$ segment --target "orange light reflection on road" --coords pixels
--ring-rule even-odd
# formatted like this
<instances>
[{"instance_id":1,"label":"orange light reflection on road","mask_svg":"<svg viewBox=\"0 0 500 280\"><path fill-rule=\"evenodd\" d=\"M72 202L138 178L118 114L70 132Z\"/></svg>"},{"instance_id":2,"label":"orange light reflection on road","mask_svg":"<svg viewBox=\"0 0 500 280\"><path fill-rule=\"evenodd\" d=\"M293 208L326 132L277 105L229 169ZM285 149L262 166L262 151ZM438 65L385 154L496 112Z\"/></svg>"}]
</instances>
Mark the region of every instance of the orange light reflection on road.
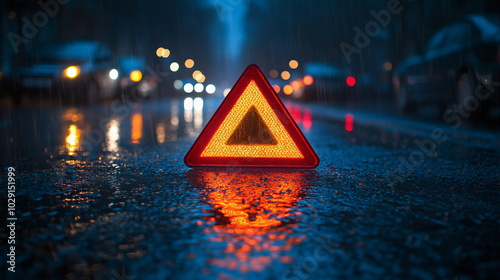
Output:
<instances>
[{"instance_id":1,"label":"orange light reflection on road","mask_svg":"<svg viewBox=\"0 0 500 280\"><path fill-rule=\"evenodd\" d=\"M302 213L295 210L296 206L303 196L303 184L306 180L307 173L297 172L268 172L264 174L258 174L244 171L240 172L194 171L197 184L201 184L203 188L202 192L214 209L213 214L204 218L210 226L204 229L209 238L210 242L225 244L222 255L209 259L208 264L233 271L247 272L252 271L262 271L271 266L272 262L288 263L294 259L286 253L291 250L294 244L301 242L306 236L295 231L296 221Z\"/></svg>"},{"instance_id":2,"label":"orange light reflection on road","mask_svg":"<svg viewBox=\"0 0 500 280\"><path fill-rule=\"evenodd\" d=\"M143 122L143 118L141 113L134 113L131 120L132 126L131 138L133 144L139 144L142 137Z\"/></svg>"},{"instance_id":3,"label":"orange light reflection on road","mask_svg":"<svg viewBox=\"0 0 500 280\"><path fill-rule=\"evenodd\" d=\"M68 129L68 134L65 139L65 145L68 152L68 155L73 156L78 149L80 140L81 131L76 125L72 124L71 124Z\"/></svg>"}]
</instances>

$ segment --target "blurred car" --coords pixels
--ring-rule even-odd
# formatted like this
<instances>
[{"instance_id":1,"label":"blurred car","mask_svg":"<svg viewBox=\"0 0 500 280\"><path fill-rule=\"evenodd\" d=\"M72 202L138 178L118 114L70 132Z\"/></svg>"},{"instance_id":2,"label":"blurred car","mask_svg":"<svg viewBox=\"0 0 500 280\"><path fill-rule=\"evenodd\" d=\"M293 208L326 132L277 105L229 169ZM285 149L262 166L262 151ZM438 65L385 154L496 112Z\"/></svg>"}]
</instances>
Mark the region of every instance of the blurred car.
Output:
<instances>
[{"instance_id":1,"label":"blurred car","mask_svg":"<svg viewBox=\"0 0 500 280\"><path fill-rule=\"evenodd\" d=\"M330 64L319 62L310 62L305 65L304 76L291 82L290 84L294 90L294 92L297 91L298 98L306 101L313 100L331 101L332 100L345 100L353 91L357 83L356 78L350 74L350 71Z\"/></svg>"},{"instance_id":2,"label":"blurred car","mask_svg":"<svg viewBox=\"0 0 500 280\"><path fill-rule=\"evenodd\" d=\"M28 52L19 54L12 60L10 69L11 89L14 102L19 105L23 94L38 92L43 97L59 98L66 101L77 101L96 102L99 98L112 97L116 91L117 81L109 77L112 70L112 56L110 50L100 43L91 41L71 41L46 45L39 48L35 48Z\"/></svg>"},{"instance_id":3,"label":"blurred car","mask_svg":"<svg viewBox=\"0 0 500 280\"><path fill-rule=\"evenodd\" d=\"M498 105L500 94L491 92L489 98L480 98L477 94L487 95L486 90L491 90L492 81L500 81L500 15L469 15L460 21L446 26L437 32L430 40L423 54L409 58L400 63L393 77L393 85L397 101L398 109L402 112L414 111L424 104L438 104L443 112L450 105L456 104L461 108L469 111L468 113L477 115L486 113L492 104Z\"/></svg>"},{"instance_id":4,"label":"blurred car","mask_svg":"<svg viewBox=\"0 0 500 280\"><path fill-rule=\"evenodd\" d=\"M138 100L150 97L156 93L158 86L157 78L146 71L145 60L142 58L133 56L135 57L120 57L118 61L119 71L113 73L113 76L119 78L120 83L120 88L123 94L125 94L134 99Z\"/></svg>"}]
</instances>

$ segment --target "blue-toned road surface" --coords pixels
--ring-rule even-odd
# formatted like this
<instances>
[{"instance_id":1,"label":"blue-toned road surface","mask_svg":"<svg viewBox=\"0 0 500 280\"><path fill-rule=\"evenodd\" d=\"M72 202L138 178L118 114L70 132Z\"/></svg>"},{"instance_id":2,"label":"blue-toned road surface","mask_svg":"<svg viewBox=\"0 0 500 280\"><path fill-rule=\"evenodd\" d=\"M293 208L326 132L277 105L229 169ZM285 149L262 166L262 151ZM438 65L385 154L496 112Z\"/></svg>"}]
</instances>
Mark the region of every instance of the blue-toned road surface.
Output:
<instances>
[{"instance_id":1,"label":"blue-toned road surface","mask_svg":"<svg viewBox=\"0 0 500 280\"><path fill-rule=\"evenodd\" d=\"M215 98L195 99L189 97L126 104L118 103L104 104L94 107L27 106L14 110L10 107L2 108L0 124L0 161L2 166L1 185L7 186L7 167L15 167L16 191L15 274L7 270L8 237L7 227L0 227L2 279L294 279L498 279L500 271L500 134L495 129L473 130L464 123L454 127L444 123L414 121L393 116L319 106L285 103L321 159L319 167L315 170L218 168L190 169L183 164L183 157L221 101ZM7 187L1 190L1 223L7 223Z\"/></svg>"}]
</instances>

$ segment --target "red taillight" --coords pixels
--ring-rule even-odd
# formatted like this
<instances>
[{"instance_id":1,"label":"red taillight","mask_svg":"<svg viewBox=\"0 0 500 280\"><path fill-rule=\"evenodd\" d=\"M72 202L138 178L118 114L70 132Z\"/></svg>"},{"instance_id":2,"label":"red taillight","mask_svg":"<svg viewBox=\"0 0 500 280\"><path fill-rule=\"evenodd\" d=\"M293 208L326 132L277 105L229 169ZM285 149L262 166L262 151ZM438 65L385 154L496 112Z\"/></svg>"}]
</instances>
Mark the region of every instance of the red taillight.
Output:
<instances>
[{"instance_id":1,"label":"red taillight","mask_svg":"<svg viewBox=\"0 0 500 280\"><path fill-rule=\"evenodd\" d=\"M346 78L346 84L351 87L355 85L356 83L356 79L354 77L350 76Z\"/></svg>"}]
</instances>

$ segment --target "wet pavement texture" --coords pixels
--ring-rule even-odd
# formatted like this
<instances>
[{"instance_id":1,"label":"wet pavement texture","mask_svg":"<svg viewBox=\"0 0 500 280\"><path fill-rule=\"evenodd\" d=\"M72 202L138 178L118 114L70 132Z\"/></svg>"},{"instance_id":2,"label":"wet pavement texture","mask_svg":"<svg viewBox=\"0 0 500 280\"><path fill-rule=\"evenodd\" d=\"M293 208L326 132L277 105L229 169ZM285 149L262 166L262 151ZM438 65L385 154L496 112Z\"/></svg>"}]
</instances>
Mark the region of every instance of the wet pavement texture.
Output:
<instances>
[{"instance_id":1,"label":"wet pavement texture","mask_svg":"<svg viewBox=\"0 0 500 280\"><path fill-rule=\"evenodd\" d=\"M380 279L496 279L500 273L500 163L500 134L494 131L469 133L444 127L439 139L431 134L438 125L402 123L396 118L378 118L314 105L287 103L287 107L320 157L321 164L315 170L218 168L189 169L182 162L183 157L221 101L215 98L151 100L138 104L113 103L90 107L26 106L16 110L6 109L1 113L0 161L5 175L9 165L16 168L16 273L7 273L7 279ZM2 205L6 205L6 189L2 194ZM1 262L0 269L7 272L6 263ZM0 234L7 237L7 228L2 228ZM2 176L2 185L6 185L6 176Z\"/></svg>"}]
</instances>

